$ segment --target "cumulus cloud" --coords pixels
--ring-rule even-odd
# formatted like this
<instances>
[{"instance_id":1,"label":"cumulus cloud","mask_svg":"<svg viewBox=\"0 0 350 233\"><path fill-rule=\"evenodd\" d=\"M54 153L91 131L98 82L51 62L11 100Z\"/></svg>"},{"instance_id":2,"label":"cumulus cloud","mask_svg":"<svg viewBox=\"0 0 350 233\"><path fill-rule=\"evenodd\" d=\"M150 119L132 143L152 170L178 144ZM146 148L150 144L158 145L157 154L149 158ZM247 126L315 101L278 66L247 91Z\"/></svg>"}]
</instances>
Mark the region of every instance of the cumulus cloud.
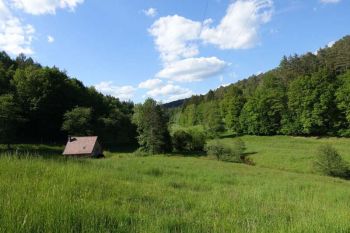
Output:
<instances>
[{"instance_id":1,"label":"cumulus cloud","mask_svg":"<svg viewBox=\"0 0 350 233\"><path fill-rule=\"evenodd\" d=\"M338 3L342 1L340 0L320 0L321 3L327 4Z\"/></svg>"},{"instance_id":2,"label":"cumulus cloud","mask_svg":"<svg viewBox=\"0 0 350 233\"><path fill-rule=\"evenodd\" d=\"M47 38L48 39L48 43L53 43L55 41L54 37L49 35Z\"/></svg>"},{"instance_id":3,"label":"cumulus cloud","mask_svg":"<svg viewBox=\"0 0 350 233\"><path fill-rule=\"evenodd\" d=\"M10 17L12 16L12 15L8 8L5 4L3 0L0 0L0 19L1 21L5 20Z\"/></svg>"},{"instance_id":4,"label":"cumulus cloud","mask_svg":"<svg viewBox=\"0 0 350 233\"><path fill-rule=\"evenodd\" d=\"M272 0L239 0L230 4L225 15L216 27L210 26L214 23L212 19L206 19L203 23L191 20L178 15L162 17L155 21L149 30L150 34L154 37L156 47L160 54L161 59L166 63L173 62L180 59L193 57L199 54L198 44L202 42L215 45L222 49L243 49L250 48L256 45L259 38L258 33L260 26L270 21L273 13L273 4Z\"/></svg>"},{"instance_id":5,"label":"cumulus cloud","mask_svg":"<svg viewBox=\"0 0 350 233\"><path fill-rule=\"evenodd\" d=\"M214 45L221 49L245 49L253 47L259 42L259 28L270 21L273 13L273 0L238 0L229 5L226 14L215 27L212 19L208 19L202 22L196 21L177 15L162 17L155 21L153 25L149 28L149 33L154 37L154 41L156 48L159 52L163 67L155 76L158 79L167 79L173 82L190 82L201 81L205 79L219 75L224 71L228 64L216 57L198 57L199 53L199 46L204 43ZM160 90L155 90L152 95L160 94Z\"/></svg>"},{"instance_id":6,"label":"cumulus cloud","mask_svg":"<svg viewBox=\"0 0 350 233\"><path fill-rule=\"evenodd\" d=\"M18 55L20 53L28 54L29 55L33 53L31 45L35 31L34 27L28 24L24 24L20 19L14 16L9 9L5 4L3 0L0 0L0 49L14 55Z\"/></svg>"},{"instance_id":7,"label":"cumulus cloud","mask_svg":"<svg viewBox=\"0 0 350 233\"><path fill-rule=\"evenodd\" d=\"M0 0L0 49L5 51L10 54L17 55L21 53L25 54L30 55L34 53L32 47L32 42L35 37L35 29L32 25L24 23L21 19L17 17L11 9L16 8L22 10L27 13L35 15L46 14L55 14L57 8L64 9L66 8L70 10L74 10L77 5L83 3L85 0ZM53 36L48 36L47 39L49 43L55 42Z\"/></svg>"},{"instance_id":8,"label":"cumulus cloud","mask_svg":"<svg viewBox=\"0 0 350 233\"><path fill-rule=\"evenodd\" d=\"M330 47L334 47L332 46L337 42L335 41L330 41L327 45L327 47L332 48Z\"/></svg>"},{"instance_id":9,"label":"cumulus cloud","mask_svg":"<svg viewBox=\"0 0 350 233\"><path fill-rule=\"evenodd\" d=\"M207 21L203 28L201 35L201 39L203 39L205 43L210 43L216 45L222 49L245 49L253 47L258 43L258 30L261 25L270 21L273 13L273 4L272 0L238 0L229 6L225 15L217 27L210 27L212 21Z\"/></svg>"},{"instance_id":10,"label":"cumulus cloud","mask_svg":"<svg viewBox=\"0 0 350 233\"><path fill-rule=\"evenodd\" d=\"M24 11L24 12L35 15L50 14L55 14L57 9L64 9L66 8L72 11L80 4L81 4L85 1L83 0L12 0L12 2L13 6Z\"/></svg>"},{"instance_id":11,"label":"cumulus cloud","mask_svg":"<svg viewBox=\"0 0 350 233\"><path fill-rule=\"evenodd\" d=\"M150 79L148 80L147 80L143 82L141 82L138 86L139 88L146 89L153 89L160 86L161 84L162 86L163 81L159 79Z\"/></svg>"},{"instance_id":12,"label":"cumulus cloud","mask_svg":"<svg viewBox=\"0 0 350 233\"><path fill-rule=\"evenodd\" d=\"M190 20L178 15L162 17L153 24L149 30L149 33L154 37L156 48L160 52L160 56L163 62L168 63L184 58L187 58L195 56L199 53L197 43L196 45L195 40L198 40L201 29L201 23Z\"/></svg>"},{"instance_id":13,"label":"cumulus cloud","mask_svg":"<svg viewBox=\"0 0 350 233\"><path fill-rule=\"evenodd\" d=\"M219 88L222 87L226 87L231 85L233 83L223 83L225 84L220 84Z\"/></svg>"},{"instance_id":14,"label":"cumulus cloud","mask_svg":"<svg viewBox=\"0 0 350 233\"><path fill-rule=\"evenodd\" d=\"M143 12L146 16L150 17L154 17L158 14L157 9L153 8L150 8L146 10L143 10Z\"/></svg>"},{"instance_id":15,"label":"cumulus cloud","mask_svg":"<svg viewBox=\"0 0 350 233\"><path fill-rule=\"evenodd\" d=\"M190 90L188 90L188 91L181 94L177 94L169 96L167 99L165 99L166 104L168 102L177 101L175 100L185 99L190 97L195 94Z\"/></svg>"},{"instance_id":16,"label":"cumulus cloud","mask_svg":"<svg viewBox=\"0 0 350 233\"><path fill-rule=\"evenodd\" d=\"M137 89L130 85L124 86L117 86L113 84L114 83L110 81L108 82L102 82L100 83L95 85L96 90L104 94L113 96L122 100L129 100L134 97L134 94L136 90Z\"/></svg>"},{"instance_id":17,"label":"cumulus cloud","mask_svg":"<svg viewBox=\"0 0 350 233\"><path fill-rule=\"evenodd\" d=\"M147 96L149 96L157 99L162 98L163 100L165 96L166 101L172 101L183 98L186 98L194 94L193 93L190 89L189 89L181 87L177 85L169 84L163 86L162 87L156 88L147 92Z\"/></svg>"},{"instance_id":18,"label":"cumulus cloud","mask_svg":"<svg viewBox=\"0 0 350 233\"><path fill-rule=\"evenodd\" d=\"M215 76L219 74L224 70L227 65L227 63L215 57L208 57L210 58L203 57L198 58L189 58L174 62L168 65L155 76L155 77L168 79L173 81L182 82L188 82L201 81L204 79Z\"/></svg>"}]
</instances>

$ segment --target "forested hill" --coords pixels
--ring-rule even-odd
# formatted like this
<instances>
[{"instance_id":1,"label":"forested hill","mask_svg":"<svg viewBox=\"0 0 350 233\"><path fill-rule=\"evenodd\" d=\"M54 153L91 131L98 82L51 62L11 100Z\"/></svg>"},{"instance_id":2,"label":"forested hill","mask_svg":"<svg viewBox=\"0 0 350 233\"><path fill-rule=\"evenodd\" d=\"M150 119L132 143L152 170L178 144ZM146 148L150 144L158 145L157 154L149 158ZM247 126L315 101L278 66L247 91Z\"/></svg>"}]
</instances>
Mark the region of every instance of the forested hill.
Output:
<instances>
[{"instance_id":1,"label":"forested hill","mask_svg":"<svg viewBox=\"0 0 350 233\"><path fill-rule=\"evenodd\" d=\"M123 144L135 142L135 138L136 132L135 128L131 123L131 117L133 109L133 103L126 102L122 102L115 98L110 96L105 96L96 91L93 87L85 87L82 82L74 78L68 77L66 73L61 71L57 68L44 67L23 55L18 56L16 59L11 59L4 51L0 55L0 143L30 142L35 143L61 142L66 139L67 134L74 135L99 135L105 145Z\"/></svg>"},{"instance_id":2,"label":"forested hill","mask_svg":"<svg viewBox=\"0 0 350 233\"><path fill-rule=\"evenodd\" d=\"M287 57L283 57L278 67L272 70L257 76L253 76L226 87L221 87L204 95L196 96L186 99L180 107L171 111L173 123L185 126L201 125L218 130L228 129L238 133L261 135L285 134L290 135L329 135L350 136L350 36L347 36L336 42L333 46L320 49L317 54L309 53L301 56L295 55ZM173 106L170 102L167 106Z\"/></svg>"}]
</instances>

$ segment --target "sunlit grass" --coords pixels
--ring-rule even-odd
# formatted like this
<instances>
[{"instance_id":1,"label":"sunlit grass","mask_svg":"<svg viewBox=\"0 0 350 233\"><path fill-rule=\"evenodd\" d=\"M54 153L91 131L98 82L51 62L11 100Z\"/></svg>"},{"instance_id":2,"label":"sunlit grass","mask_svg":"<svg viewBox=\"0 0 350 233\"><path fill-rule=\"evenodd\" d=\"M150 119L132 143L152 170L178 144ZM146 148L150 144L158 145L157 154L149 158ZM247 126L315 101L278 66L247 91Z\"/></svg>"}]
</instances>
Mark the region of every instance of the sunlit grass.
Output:
<instances>
[{"instance_id":1,"label":"sunlit grass","mask_svg":"<svg viewBox=\"0 0 350 233\"><path fill-rule=\"evenodd\" d=\"M120 154L106 153L108 158L99 160L32 157L28 156L0 156L0 232L350 232L350 183L344 180L309 174L313 151L317 145L326 141L334 144L345 157L347 152L346 139L312 139L280 137L244 137L247 146L252 158L257 166L221 162L205 157L158 156L146 157L136 157L131 154ZM223 139L228 143L233 139Z\"/></svg>"},{"instance_id":2,"label":"sunlit grass","mask_svg":"<svg viewBox=\"0 0 350 233\"><path fill-rule=\"evenodd\" d=\"M339 152L344 159L350 162L350 139L342 138L319 138L311 137L307 138L303 137L277 136L269 137L246 136L241 138L245 141L248 149L247 151L250 155L250 158L255 162L257 166L305 173L314 173L313 162L319 146L325 144L330 144L339 151ZM230 143L231 139L223 139L225 142Z\"/></svg>"}]
</instances>

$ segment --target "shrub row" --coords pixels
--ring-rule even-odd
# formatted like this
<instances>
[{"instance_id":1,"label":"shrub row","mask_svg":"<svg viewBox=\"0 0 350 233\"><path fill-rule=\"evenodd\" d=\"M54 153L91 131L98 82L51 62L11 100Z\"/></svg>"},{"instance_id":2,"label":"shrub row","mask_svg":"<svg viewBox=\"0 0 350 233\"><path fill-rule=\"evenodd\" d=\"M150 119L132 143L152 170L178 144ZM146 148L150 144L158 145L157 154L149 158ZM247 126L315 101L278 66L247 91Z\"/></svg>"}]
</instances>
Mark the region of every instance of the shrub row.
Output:
<instances>
[{"instance_id":1,"label":"shrub row","mask_svg":"<svg viewBox=\"0 0 350 233\"><path fill-rule=\"evenodd\" d=\"M245 155L244 152L246 148L245 147L245 143L240 139L235 139L232 144L226 144L218 140L213 140L207 143L205 149L208 155L213 156L215 156L218 160L232 162L242 163L246 161Z\"/></svg>"},{"instance_id":2,"label":"shrub row","mask_svg":"<svg viewBox=\"0 0 350 233\"><path fill-rule=\"evenodd\" d=\"M206 135L204 131L195 128L191 128L187 130L185 130L181 129L174 132L172 136L172 144L175 152L194 152L203 151L206 141Z\"/></svg>"},{"instance_id":3,"label":"shrub row","mask_svg":"<svg viewBox=\"0 0 350 233\"><path fill-rule=\"evenodd\" d=\"M350 178L350 172L349 165L341 156L335 148L334 148L330 145L323 145L319 147L316 159L314 163L315 170L325 175L330 176L343 178L347 179Z\"/></svg>"}]
</instances>

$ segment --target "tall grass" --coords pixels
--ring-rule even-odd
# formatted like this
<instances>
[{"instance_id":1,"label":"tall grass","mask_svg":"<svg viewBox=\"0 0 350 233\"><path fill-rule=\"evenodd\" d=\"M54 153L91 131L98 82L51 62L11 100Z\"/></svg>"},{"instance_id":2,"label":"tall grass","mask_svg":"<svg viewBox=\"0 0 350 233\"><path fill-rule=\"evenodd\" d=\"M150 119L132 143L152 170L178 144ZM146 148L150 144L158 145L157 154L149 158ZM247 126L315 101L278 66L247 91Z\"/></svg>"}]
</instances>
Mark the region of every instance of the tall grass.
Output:
<instances>
[{"instance_id":1,"label":"tall grass","mask_svg":"<svg viewBox=\"0 0 350 233\"><path fill-rule=\"evenodd\" d=\"M245 136L241 139L245 142L247 149L247 154L252 161L259 167L271 168L301 173L314 173L314 168L313 163L318 153L319 146L326 144L332 145L342 156L347 162L350 162L350 138L323 138L307 137L273 136ZM232 144L233 138L224 138L221 142Z\"/></svg>"},{"instance_id":2,"label":"tall grass","mask_svg":"<svg viewBox=\"0 0 350 233\"><path fill-rule=\"evenodd\" d=\"M0 232L348 232L350 228L349 216L350 196L350 184L346 181L309 174L302 174L272 169L228 163L200 158L153 156L155 157L136 157L125 154L109 154L107 159L99 160L55 159L46 159L42 157L24 157L0 156Z\"/></svg>"}]
</instances>

